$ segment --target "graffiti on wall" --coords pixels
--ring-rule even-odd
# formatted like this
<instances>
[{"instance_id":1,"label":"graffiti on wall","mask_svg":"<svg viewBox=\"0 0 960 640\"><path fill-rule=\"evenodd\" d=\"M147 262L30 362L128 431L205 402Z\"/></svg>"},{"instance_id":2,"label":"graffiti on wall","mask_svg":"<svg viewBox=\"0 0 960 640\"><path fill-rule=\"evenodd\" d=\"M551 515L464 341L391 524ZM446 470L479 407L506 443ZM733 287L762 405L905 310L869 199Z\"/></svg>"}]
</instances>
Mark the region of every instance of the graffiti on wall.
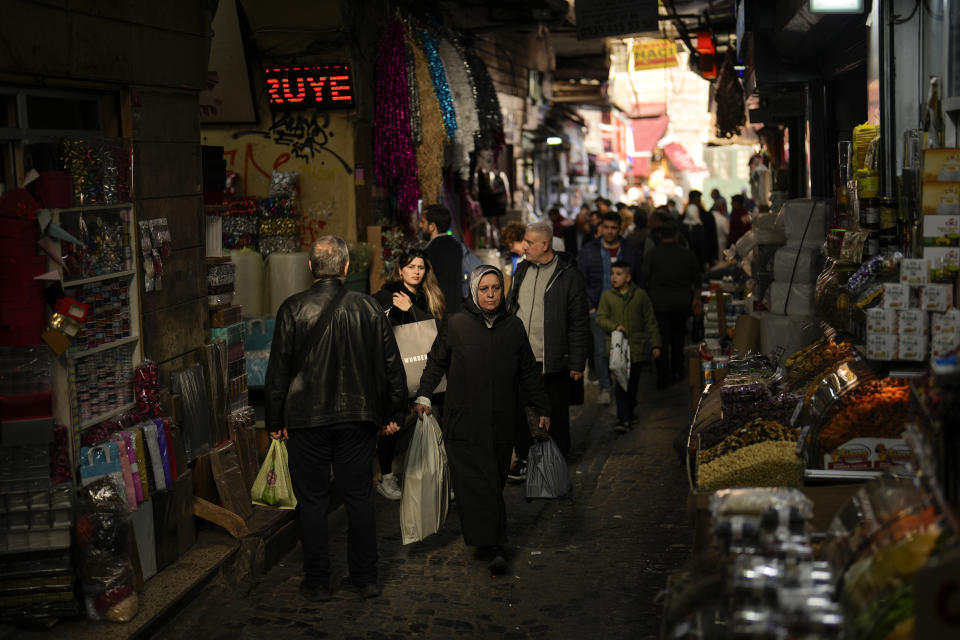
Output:
<instances>
[{"instance_id":1,"label":"graffiti on wall","mask_svg":"<svg viewBox=\"0 0 960 640\"><path fill-rule=\"evenodd\" d=\"M258 136L271 140L276 144L288 147L292 156L309 163L325 152L337 159L348 174L352 174L352 168L338 153L328 146L335 133L330 128L330 113L319 113L289 112L287 113L273 113L271 125L265 131L257 130L248 130L238 131L232 134L234 139L249 136ZM325 164L321 158L320 165Z\"/></svg>"}]
</instances>

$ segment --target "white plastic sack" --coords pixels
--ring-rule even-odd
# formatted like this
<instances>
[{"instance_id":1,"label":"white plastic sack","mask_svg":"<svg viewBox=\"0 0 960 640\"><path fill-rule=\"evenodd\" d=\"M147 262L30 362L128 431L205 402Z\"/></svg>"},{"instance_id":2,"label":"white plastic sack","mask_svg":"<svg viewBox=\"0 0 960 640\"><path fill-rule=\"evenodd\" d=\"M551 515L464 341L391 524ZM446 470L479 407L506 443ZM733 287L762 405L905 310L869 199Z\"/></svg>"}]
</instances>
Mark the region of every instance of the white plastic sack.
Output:
<instances>
[{"instance_id":1,"label":"white plastic sack","mask_svg":"<svg viewBox=\"0 0 960 640\"><path fill-rule=\"evenodd\" d=\"M417 423L406 457L402 492L400 519L403 545L422 540L437 531L445 519L449 505L450 475L440 427L433 415L425 415Z\"/></svg>"},{"instance_id":2,"label":"white plastic sack","mask_svg":"<svg viewBox=\"0 0 960 640\"><path fill-rule=\"evenodd\" d=\"M820 199L794 199L785 202L781 210L788 246L820 247L825 240L831 215L830 206L826 200Z\"/></svg>"},{"instance_id":3,"label":"white plastic sack","mask_svg":"<svg viewBox=\"0 0 960 640\"><path fill-rule=\"evenodd\" d=\"M822 269L823 263L823 257L819 248L802 248L794 246L782 247L776 251L773 264L774 279L779 282L799 284L815 284Z\"/></svg>"},{"instance_id":4,"label":"white plastic sack","mask_svg":"<svg viewBox=\"0 0 960 640\"><path fill-rule=\"evenodd\" d=\"M752 224L752 228L757 245L782 245L787 241L782 223L778 222L778 217L775 213L760 213Z\"/></svg>"},{"instance_id":5,"label":"white plastic sack","mask_svg":"<svg viewBox=\"0 0 960 640\"><path fill-rule=\"evenodd\" d=\"M795 284L791 287L788 282L774 282L770 287L770 309L774 314L793 316L808 316L813 312L814 304L815 284Z\"/></svg>"},{"instance_id":6,"label":"white plastic sack","mask_svg":"<svg viewBox=\"0 0 960 640\"><path fill-rule=\"evenodd\" d=\"M624 332L620 331L614 331L611 336L611 347L609 359L609 367L610 373L613 378L623 389L627 390L630 371L631 362L629 342Z\"/></svg>"}]
</instances>

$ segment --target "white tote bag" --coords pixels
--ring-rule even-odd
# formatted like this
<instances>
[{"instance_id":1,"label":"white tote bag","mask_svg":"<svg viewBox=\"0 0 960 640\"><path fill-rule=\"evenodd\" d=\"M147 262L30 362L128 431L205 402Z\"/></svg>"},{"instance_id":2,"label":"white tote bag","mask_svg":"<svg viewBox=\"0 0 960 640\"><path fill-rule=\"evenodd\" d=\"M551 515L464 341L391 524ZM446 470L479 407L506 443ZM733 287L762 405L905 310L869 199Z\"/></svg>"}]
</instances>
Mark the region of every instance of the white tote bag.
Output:
<instances>
[{"instance_id":1,"label":"white tote bag","mask_svg":"<svg viewBox=\"0 0 960 640\"><path fill-rule=\"evenodd\" d=\"M611 347L609 359L609 366L610 374L619 385L625 390L627 390L631 364L630 351L629 343L625 333L621 331L614 331L611 336Z\"/></svg>"}]
</instances>

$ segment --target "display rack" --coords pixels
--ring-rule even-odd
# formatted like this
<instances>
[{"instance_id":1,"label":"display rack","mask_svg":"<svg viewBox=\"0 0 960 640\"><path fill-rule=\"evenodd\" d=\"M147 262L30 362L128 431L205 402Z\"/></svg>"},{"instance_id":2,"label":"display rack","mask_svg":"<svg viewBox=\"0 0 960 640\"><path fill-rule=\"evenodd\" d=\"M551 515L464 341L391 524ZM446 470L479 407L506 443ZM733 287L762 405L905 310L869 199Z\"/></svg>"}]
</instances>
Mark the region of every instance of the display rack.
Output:
<instances>
[{"instance_id":1,"label":"display rack","mask_svg":"<svg viewBox=\"0 0 960 640\"><path fill-rule=\"evenodd\" d=\"M55 423L68 425L71 430L71 466L75 468L81 432L135 408L131 371L142 358L140 339L140 289L137 278L136 226L132 202L123 202L111 205L81 206L50 210L52 222L78 239L89 241L82 247L64 241L60 242L60 255L64 257L64 266L50 259L50 269L61 269L65 294L91 306L83 329L71 347L54 361L52 382L53 410ZM115 374L104 376L89 374L108 361L114 368Z\"/></svg>"}]
</instances>

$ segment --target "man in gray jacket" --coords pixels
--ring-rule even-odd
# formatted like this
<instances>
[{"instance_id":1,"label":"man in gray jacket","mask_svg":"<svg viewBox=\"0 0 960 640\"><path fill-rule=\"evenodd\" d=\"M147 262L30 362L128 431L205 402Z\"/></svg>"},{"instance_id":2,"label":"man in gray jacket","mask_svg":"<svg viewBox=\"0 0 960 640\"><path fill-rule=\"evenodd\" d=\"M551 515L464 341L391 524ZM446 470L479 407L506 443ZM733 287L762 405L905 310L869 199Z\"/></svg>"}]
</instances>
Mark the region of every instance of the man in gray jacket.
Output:
<instances>
[{"instance_id":1,"label":"man in gray jacket","mask_svg":"<svg viewBox=\"0 0 960 640\"><path fill-rule=\"evenodd\" d=\"M591 343L586 292L583 275L568 254L552 249L553 232L550 223L537 222L528 225L523 241L524 261L518 263L507 299L508 311L517 315L523 323L534 355L542 370L551 408L551 436L565 455L571 447L569 411L572 383L582 379ZM517 432L517 462L507 475L512 481L525 479L526 458L532 439L525 420Z\"/></svg>"}]
</instances>

